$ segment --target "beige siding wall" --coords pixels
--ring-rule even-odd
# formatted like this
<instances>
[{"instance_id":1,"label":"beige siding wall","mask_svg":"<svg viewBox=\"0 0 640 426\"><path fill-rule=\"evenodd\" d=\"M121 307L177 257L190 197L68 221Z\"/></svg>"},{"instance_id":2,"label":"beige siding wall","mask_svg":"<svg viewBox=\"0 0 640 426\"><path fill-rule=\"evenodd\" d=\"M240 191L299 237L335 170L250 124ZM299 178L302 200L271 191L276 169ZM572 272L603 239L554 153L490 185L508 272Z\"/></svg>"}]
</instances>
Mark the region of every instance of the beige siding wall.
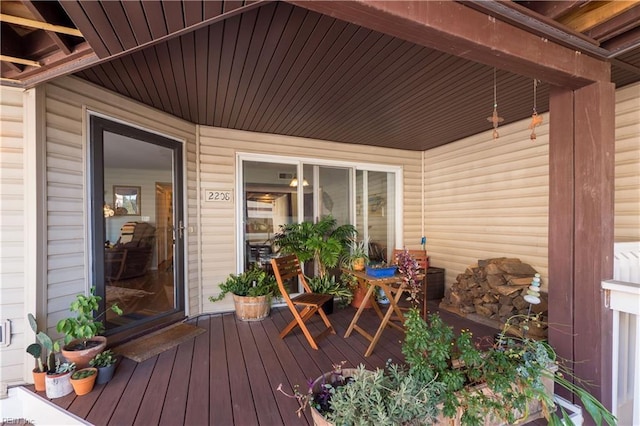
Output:
<instances>
[{"instance_id":1,"label":"beige siding wall","mask_svg":"<svg viewBox=\"0 0 640 426\"><path fill-rule=\"evenodd\" d=\"M23 375L24 351L28 344L25 329L28 325L25 320L25 284L25 194L26 190L25 179L25 132L23 120L24 108L24 91L4 88L0 90L0 321L10 321L12 325L11 346L0 348L0 381L5 382L20 381Z\"/></svg>"},{"instance_id":2,"label":"beige siding wall","mask_svg":"<svg viewBox=\"0 0 640 426\"><path fill-rule=\"evenodd\" d=\"M544 124L536 130L537 139L534 143L529 139L528 120L500 127L500 138L494 142L489 131L425 152L425 224L431 265L446 268L446 282L448 286L469 265L481 259L497 256L513 256L529 263L543 275L543 287L547 286L548 260L548 114L544 114ZM615 242L640 241L640 83L616 91L615 220Z\"/></svg>"},{"instance_id":3,"label":"beige siding wall","mask_svg":"<svg viewBox=\"0 0 640 426\"><path fill-rule=\"evenodd\" d=\"M253 153L296 157L346 161L357 163L372 163L403 167L405 210L403 220L403 234L406 247L413 245L418 249L421 235L420 194L421 170L420 153L406 151L372 147L355 147L351 145L299 138L238 131L207 127L199 127L200 184L203 191L208 189L219 190L236 188L236 153ZM210 312L232 309L230 300L213 303L208 301L208 297L219 293L218 284L225 279L228 274L236 271L236 258L237 244L235 230L237 226L235 212L235 203L224 205L200 201L202 246L201 250L203 311Z\"/></svg>"},{"instance_id":4,"label":"beige siding wall","mask_svg":"<svg viewBox=\"0 0 640 426\"><path fill-rule=\"evenodd\" d=\"M615 209L614 234L615 242L629 242L640 241L640 82L620 89L616 93L616 111L615 134L616 139L615 154Z\"/></svg>"},{"instance_id":5,"label":"beige siding wall","mask_svg":"<svg viewBox=\"0 0 640 426\"><path fill-rule=\"evenodd\" d=\"M186 141L186 160L187 197L195 197L195 126L80 80L72 78L62 78L46 85L46 110L47 214L49 221L47 233L48 257L48 327L54 327L58 320L68 314L68 306L74 295L84 291L89 287L87 280L89 267L87 249L88 245L87 212L88 203L87 174L87 109L128 123ZM187 308L189 313L196 314L200 305L196 257L190 257L194 264L187 264L187 272L188 294ZM188 252L198 245L196 228L197 212L190 207L187 211L187 220L195 232L188 236Z\"/></svg>"},{"instance_id":6,"label":"beige siding wall","mask_svg":"<svg viewBox=\"0 0 640 426\"><path fill-rule=\"evenodd\" d=\"M493 141L491 130L426 152L425 165L425 223L430 265L445 268L447 286L471 264L480 259L505 256L517 257L533 266L542 276L543 286L547 285L548 183L548 114L544 114L544 123L536 129L537 140L530 141L529 120L499 127L500 138Z\"/></svg>"}]
</instances>

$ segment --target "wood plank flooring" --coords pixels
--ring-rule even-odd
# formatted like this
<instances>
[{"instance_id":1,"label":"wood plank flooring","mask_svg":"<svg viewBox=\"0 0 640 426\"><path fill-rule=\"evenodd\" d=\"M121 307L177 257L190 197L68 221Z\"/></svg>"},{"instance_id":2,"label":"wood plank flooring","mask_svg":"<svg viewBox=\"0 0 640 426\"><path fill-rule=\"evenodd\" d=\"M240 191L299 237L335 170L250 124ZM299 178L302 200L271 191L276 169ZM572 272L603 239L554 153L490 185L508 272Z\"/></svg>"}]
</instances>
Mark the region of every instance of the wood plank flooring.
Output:
<instances>
[{"instance_id":1,"label":"wood plank flooring","mask_svg":"<svg viewBox=\"0 0 640 426\"><path fill-rule=\"evenodd\" d=\"M208 331L176 347L140 363L127 359L121 361L112 380L107 385L97 385L89 395L76 397L74 393L51 401L95 425L296 425L313 424L308 411L300 418L296 415L297 402L276 390L280 383L289 393L296 384L305 390L307 381L331 370L333 364L345 361L347 367L363 364L368 368L383 367L388 360L399 363L403 362L401 347L403 333L390 327L385 330L380 341L370 357L363 356L369 342L356 332L347 338L343 337L356 309L348 308L335 310L329 317L337 333L321 340L318 351L311 349L301 332L296 331L281 340L278 334L293 317L286 308L275 308L267 319L257 322L237 321L233 313L201 316L188 321L204 328ZM470 327L476 336L491 336L497 331L484 325L469 322L451 313L441 312L443 319L457 329ZM379 321L372 310L367 310L359 323L373 334ZM317 332L322 323L319 316L310 321L311 332ZM435 303L429 307L432 311L437 309Z\"/></svg>"}]
</instances>

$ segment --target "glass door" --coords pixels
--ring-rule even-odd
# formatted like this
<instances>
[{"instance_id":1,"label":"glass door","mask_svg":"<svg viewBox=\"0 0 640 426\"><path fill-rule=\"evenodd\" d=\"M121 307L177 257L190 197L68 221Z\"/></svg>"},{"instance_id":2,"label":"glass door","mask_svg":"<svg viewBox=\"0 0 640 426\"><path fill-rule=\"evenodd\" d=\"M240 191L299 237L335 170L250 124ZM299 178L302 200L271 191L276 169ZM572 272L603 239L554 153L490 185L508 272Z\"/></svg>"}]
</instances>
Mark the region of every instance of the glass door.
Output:
<instances>
[{"instance_id":1,"label":"glass door","mask_svg":"<svg viewBox=\"0 0 640 426\"><path fill-rule=\"evenodd\" d=\"M99 117L91 116L91 173L93 193L93 273L97 291L107 306L117 303L124 312L121 316L109 313L104 321L108 335L123 333L123 337L184 317L184 308L182 211L182 143Z\"/></svg>"}]
</instances>

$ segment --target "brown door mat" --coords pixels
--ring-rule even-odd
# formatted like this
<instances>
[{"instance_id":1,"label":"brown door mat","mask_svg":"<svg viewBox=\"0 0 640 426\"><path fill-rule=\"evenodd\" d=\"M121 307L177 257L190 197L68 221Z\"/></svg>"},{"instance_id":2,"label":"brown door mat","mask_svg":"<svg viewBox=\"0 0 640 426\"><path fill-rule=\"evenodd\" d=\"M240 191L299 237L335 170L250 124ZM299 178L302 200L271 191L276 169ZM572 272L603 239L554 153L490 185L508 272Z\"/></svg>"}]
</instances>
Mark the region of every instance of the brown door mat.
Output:
<instances>
[{"instance_id":1,"label":"brown door mat","mask_svg":"<svg viewBox=\"0 0 640 426\"><path fill-rule=\"evenodd\" d=\"M114 353L121 355L138 362L142 362L148 359L174 347L206 331L205 329L192 325L184 323L176 323L165 328L158 330L146 335L113 348Z\"/></svg>"}]
</instances>

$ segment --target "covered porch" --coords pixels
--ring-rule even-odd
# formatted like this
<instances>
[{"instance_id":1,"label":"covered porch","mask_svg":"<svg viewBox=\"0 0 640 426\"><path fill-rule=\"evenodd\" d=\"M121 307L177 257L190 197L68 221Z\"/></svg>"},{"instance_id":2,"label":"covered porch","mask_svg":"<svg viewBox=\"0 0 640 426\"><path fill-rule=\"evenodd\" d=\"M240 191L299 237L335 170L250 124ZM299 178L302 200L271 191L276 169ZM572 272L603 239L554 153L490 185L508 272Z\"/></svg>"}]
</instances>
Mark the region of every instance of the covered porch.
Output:
<instances>
[{"instance_id":1,"label":"covered porch","mask_svg":"<svg viewBox=\"0 0 640 426\"><path fill-rule=\"evenodd\" d=\"M238 320L233 313L219 314L204 314L187 322L206 329L205 333L145 361L140 363L124 358L119 365L114 377L107 385L97 385L90 394L78 398L74 393L50 401L94 425L177 425L181 424L190 425L290 425L313 424L308 408L299 419L296 400L285 396L276 389L282 382L283 390L290 392L296 384L304 391L307 381L333 369L332 365L345 361L345 367L354 367L362 364L371 369L384 367L387 360L401 364L404 359L401 349L404 334L393 328L387 328L370 357L363 357L370 342L356 332L347 338L343 337L356 310L351 307L336 310L329 317L336 330L336 335L329 335L319 343L319 350L313 351L299 330L280 340L278 334L292 318L290 311L285 307L273 309L269 317L261 321L245 322ZM462 318L446 311L439 311L442 318L457 331L469 327L477 338L491 339L498 330ZM373 331L379 325L379 318L369 308L361 318L362 326ZM312 331L322 325L318 316L308 323ZM437 301L429 301L429 312L438 311Z\"/></svg>"}]
</instances>

